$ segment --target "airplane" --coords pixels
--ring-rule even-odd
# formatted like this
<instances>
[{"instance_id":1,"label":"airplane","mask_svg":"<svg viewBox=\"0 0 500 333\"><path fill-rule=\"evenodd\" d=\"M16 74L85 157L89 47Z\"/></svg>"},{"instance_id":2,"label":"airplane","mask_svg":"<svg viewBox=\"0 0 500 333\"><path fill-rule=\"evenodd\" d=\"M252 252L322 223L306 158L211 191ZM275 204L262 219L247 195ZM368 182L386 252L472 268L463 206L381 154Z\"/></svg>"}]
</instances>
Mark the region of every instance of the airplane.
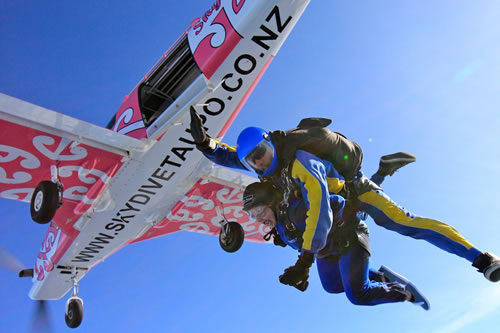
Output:
<instances>
[{"instance_id":1,"label":"airplane","mask_svg":"<svg viewBox=\"0 0 500 333\"><path fill-rule=\"evenodd\" d=\"M181 231L218 235L222 250L236 252L245 240L261 242L268 229L250 219L242 210L241 200L244 187L257 179L246 174L211 164L195 147L189 132L190 110L194 109L201 115L210 135L219 139L223 137L311 0L214 0L203 14L196 18L127 96L106 127L97 126L0 93L0 197L29 202L31 216L36 223L49 225L33 268L20 270L19 277L32 277L32 287L28 296L35 300L57 300L72 292L66 304L65 321L69 328L79 327L83 318L83 301L79 296L80 280L95 266L126 245Z\"/></svg>"}]
</instances>

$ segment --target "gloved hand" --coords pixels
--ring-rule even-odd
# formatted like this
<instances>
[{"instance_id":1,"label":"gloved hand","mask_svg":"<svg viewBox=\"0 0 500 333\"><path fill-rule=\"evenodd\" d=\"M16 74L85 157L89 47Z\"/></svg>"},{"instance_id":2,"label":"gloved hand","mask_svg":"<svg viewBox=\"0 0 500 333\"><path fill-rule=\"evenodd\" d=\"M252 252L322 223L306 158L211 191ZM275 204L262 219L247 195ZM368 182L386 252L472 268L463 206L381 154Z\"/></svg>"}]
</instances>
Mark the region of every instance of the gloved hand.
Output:
<instances>
[{"instance_id":1,"label":"gloved hand","mask_svg":"<svg viewBox=\"0 0 500 333\"><path fill-rule=\"evenodd\" d=\"M294 287L299 290L303 292L306 290L307 290L309 283L308 281L303 281L303 282L293 286Z\"/></svg>"},{"instance_id":2,"label":"gloved hand","mask_svg":"<svg viewBox=\"0 0 500 333\"><path fill-rule=\"evenodd\" d=\"M288 246L287 245L282 239L277 232L273 236L273 241L274 245L284 247Z\"/></svg>"},{"instance_id":3,"label":"gloved hand","mask_svg":"<svg viewBox=\"0 0 500 333\"><path fill-rule=\"evenodd\" d=\"M301 255L300 255L295 265L290 267L285 270L283 274L279 276L279 281L283 284L292 286L302 291L306 291L308 284L309 270L314 260L314 254L309 252L305 252Z\"/></svg>"},{"instance_id":4,"label":"gloved hand","mask_svg":"<svg viewBox=\"0 0 500 333\"><path fill-rule=\"evenodd\" d=\"M197 149L203 152L209 150L210 141L211 139L209 135L207 135L200 116L192 107L190 113L191 117L190 128L190 132L196 144Z\"/></svg>"}]
</instances>

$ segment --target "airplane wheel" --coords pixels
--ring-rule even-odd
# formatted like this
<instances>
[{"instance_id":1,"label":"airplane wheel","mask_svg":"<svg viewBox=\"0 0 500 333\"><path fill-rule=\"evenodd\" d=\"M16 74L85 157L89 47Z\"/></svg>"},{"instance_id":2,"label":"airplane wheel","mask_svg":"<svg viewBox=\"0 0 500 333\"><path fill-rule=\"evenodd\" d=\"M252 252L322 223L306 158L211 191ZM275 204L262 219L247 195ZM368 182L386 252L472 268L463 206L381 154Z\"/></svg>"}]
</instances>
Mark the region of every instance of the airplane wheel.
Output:
<instances>
[{"instance_id":1,"label":"airplane wheel","mask_svg":"<svg viewBox=\"0 0 500 333\"><path fill-rule=\"evenodd\" d=\"M228 231L225 236L222 231L219 235L219 243L221 247L224 251L232 253L240 249L243 243L244 239L244 232L243 228L239 223L235 222L228 222Z\"/></svg>"},{"instance_id":2,"label":"airplane wheel","mask_svg":"<svg viewBox=\"0 0 500 333\"><path fill-rule=\"evenodd\" d=\"M58 188L56 184L50 181L43 181L38 184L35 190L31 199L31 216L34 221L38 223L43 224L47 223L52 220L55 214L58 207L59 199L59 192Z\"/></svg>"},{"instance_id":3,"label":"airplane wheel","mask_svg":"<svg viewBox=\"0 0 500 333\"><path fill-rule=\"evenodd\" d=\"M69 302L67 312L65 315L65 319L67 326L71 328L75 328L79 326L81 324L83 317L83 305L80 299L73 299Z\"/></svg>"}]
</instances>

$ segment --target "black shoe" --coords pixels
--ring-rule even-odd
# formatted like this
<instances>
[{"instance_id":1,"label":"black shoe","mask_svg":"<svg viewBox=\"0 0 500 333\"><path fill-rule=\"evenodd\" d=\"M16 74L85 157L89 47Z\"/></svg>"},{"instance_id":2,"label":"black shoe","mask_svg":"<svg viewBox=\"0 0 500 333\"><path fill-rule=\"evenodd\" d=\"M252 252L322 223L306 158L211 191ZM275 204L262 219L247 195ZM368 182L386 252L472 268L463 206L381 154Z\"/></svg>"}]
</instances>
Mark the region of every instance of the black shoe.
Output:
<instances>
[{"instance_id":1,"label":"black shoe","mask_svg":"<svg viewBox=\"0 0 500 333\"><path fill-rule=\"evenodd\" d=\"M496 282L500 281L500 259L494 255L486 252L479 255L473 262L472 266L478 269L478 271L484 274L485 278L492 282Z\"/></svg>"},{"instance_id":2,"label":"black shoe","mask_svg":"<svg viewBox=\"0 0 500 333\"><path fill-rule=\"evenodd\" d=\"M379 174L382 176L393 175L395 171L404 166L408 164L416 161L416 156L405 152L400 152L388 155L385 155L380 158L379 168L377 172Z\"/></svg>"}]
</instances>

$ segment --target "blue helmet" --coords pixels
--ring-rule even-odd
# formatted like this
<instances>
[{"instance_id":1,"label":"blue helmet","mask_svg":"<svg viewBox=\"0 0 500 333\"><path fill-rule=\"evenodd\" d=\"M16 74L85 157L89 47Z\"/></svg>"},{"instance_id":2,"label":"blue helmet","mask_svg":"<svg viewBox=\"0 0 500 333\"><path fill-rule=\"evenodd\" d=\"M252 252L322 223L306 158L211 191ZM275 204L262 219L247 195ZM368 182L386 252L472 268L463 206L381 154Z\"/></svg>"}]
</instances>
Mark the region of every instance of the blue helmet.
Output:
<instances>
[{"instance_id":1,"label":"blue helmet","mask_svg":"<svg viewBox=\"0 0 500 333\"><path fill-rule=\"evenodd\" d=\"M271 174L276 170L278 162L276 150L268 133L263 129L255 127L248 127L241 132L237 140L237 153L240 161L247 169L256 171L259 175L266 176Z\"/></svg>"}]
</instances>

